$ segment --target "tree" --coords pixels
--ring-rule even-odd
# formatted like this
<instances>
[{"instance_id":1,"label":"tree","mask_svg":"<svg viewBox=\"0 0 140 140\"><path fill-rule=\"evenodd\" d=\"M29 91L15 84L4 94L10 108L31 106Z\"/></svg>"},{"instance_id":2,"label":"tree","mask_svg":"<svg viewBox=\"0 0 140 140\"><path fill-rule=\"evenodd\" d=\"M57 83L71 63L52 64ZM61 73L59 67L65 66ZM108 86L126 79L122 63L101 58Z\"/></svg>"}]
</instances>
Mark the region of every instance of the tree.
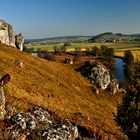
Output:
<instances>
[{"instance_id":1,"label":"tree","mask_svg":"<svg viewBox=\"0 0 140 140\"><path fill-rule=\"evenodd\" d=\"M65 42L63 46L70 46L72 44L69 42Z\"/></svg>"},{"instance_id":2,"label":"tree","mask_svg":"<svg viewBox=\"0 0 140 140\"><path fill-rule=\"evenodd\" d=\"M90 55L90 48L88 47L85 48L86 54L86 55Z\"/></svg>"},{"instance_id":3,"label":"tree","mask_svg":"<svg viewBox=\"0 0 140 140\"><path fill-rule=\"evenodd\" d=\"M124 59L123 60L126 64L127 65L135 63L134 62L134 57L130 50L126 50L124 54Z\"/></svg>"},{"instance_id":4,"label":"tree","mask_svg":"<svg viewBox=\"0 0 140 140\"><path fill-rule=\"evenodd\" d=\"M56 46L53 47L54 53L60 53L60 48L59 48Z\"/></svg>"},{"instance_id":5,"label":"tree","mask_svg":"<svg viewBox=\"0 0 140 140\"><path fill-rule=\"evenodd\" d=\"M140 84L139 80L140 74L140 65L135 65L135 72L131 75L129 80L128 80L126 89L126 93L123 98L122 103L119 105L117 114L116 119L117 122L121 127L124 133L128 135L128 137L132 140L140 140Z\"/></svg>"},{"instance_id":6,"label":"tree","mask_svg":"<svg viewBox=\"0 0 140 140\"><path fill-rule=\"evenodd\" d=\"M93 46L95 47L92 47L92 51L91 52L93 56L97 56L97 58L100 54L100 50L97 46Z\"/></svg>"},{"instance_id":7,"label":"tree","mask_svg":"<svg viewBox=\"0 0 140 140\"><path fill-rule=\"evenodd\" d=\"M109 62L113 62L114 60L114 52L113 48L107 48L105 51L105 56L107 61Z\"/></svg>"},{"instance_id":8,"label":"tree","mask_svg":"<svg viewBox=\"0 0 140 140\"><path fill-rule=\"evenodd\" d=\"M107 47L109 46L101 45L100 49L101 55L102 57L106 57L106 52L108 51L105 51L109 48Z\"/></svg>"},{"instance_id":9,"label":"tree","mask_svg":"<svg viewBox=\"0 0 140 140\"><path fill-rule=\"evenodd\" d=\"M65 47L64 45L60 47L60 51L61 53L65 53L67 49L66 46Z\"/></svg>"},{"instance_id":10,"label":"tree","mask_svg":"<svg viewBox=\"0 0 140 140\"><path fill-rule=\"evenodd\" d=\"M130 76L133 71L134 59L133 55L132 55L131 51L127 50L126 50L124 54L124 58L123 61L125 62L124 71L125 75L127 79L130 79Z\"/></svg>"}]
</instances>

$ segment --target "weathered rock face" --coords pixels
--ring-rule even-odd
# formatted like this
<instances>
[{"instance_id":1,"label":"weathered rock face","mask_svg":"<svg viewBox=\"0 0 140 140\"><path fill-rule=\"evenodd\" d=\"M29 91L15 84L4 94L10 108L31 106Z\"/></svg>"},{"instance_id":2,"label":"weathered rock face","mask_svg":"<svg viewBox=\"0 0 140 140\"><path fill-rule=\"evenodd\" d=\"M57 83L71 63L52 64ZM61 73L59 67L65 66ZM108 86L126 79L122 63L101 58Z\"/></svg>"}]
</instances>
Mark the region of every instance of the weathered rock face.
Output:
<instances>
[{"instance_id":1,"label":"weathered rock face","mask_svg":"<svg viewBox=\"0 0 140 140\"><path fill-rule=\"evenodd\" d=\"M12 25L11 25L7 23L3 20L0 20L0 41L4 44L10 45L15 47L21 51L23 50L23 47L24 39L22 35L23 34L21 34L14 36Z\"/></svg>"},{"instance_id":2,"label":"weathered rock face","mask_svg":"<svg viewBox=\"0 0 140 140\"><path fill-rule=\"evenodd\" d=\"M20 50L21 51L23 51L23 47L24 39L22 35L23 34L18 34L20 35L16 35L15 38L15 42L16 48Z\"/></svg>"},{"instance_id":3,"label":"weathered rock face","mask_svg":"<svg viewBox=\"0 0 140 140\"><path fill-rule=\"evenodd\" d=\"M53 117L48 111L38 107L35 107L34 109L29 112L25 113L20 113L20 112L14 115L10 118L10 121L13 127L11 130L12 134L12 139L20 139L22 136L22 134L26 134L28 140L29 139L35 139L36 137L40 139L49 140L75 140L78 136L78 128L70 123L68 120L63 121L59 122L55 121L55 120ZM28 134L25 133L28 132Z\"/></svg>"},{"instance_id":4,"label":"weathered rock face","mask_svg":"<svg viewBox=\"0 0 140 140\"><path fill-rule=\"evenodd\" d=\"M112 79L108 87L110 93L114 95L119 87L119 85L116 79Z\"/></svg>"},{"instance_id":5,"label":"weathered rock face","mask_svg":"<svg viewBox=\"0 0 140 140\"><path fill-rule=\"evenodd\" d=\"M1 130L2 134L0 135L0 139L4 139L6 135L6 139L17 140L25 139L28 140L76 140L88 139L89 140L101 140L101 135L97 134L99 133L95 131L93 131L89 128L84 126L73 124L67 119L64 119L59 117L53 112L47 110L40 107L35 107L30 110L27 112L21 112L16 110L16 109L9 105L6 109L6 115L4 120L5 124L5 125L2 126ZM90 118L83 114L79 112L75 113L75 115L79 117L81 116L84 120L90 120Z\"/></svg>"},{"instance_id":6,"label":"weathered rock face","mask_svg":"<svg viewBox=\"0 0 140 140\"><path fill-rule=\"evenodd\" d=\"M15 46L15 38L13 33L13 29L11 25L7 23L3 20L0 20L0 41L5 44Z\"/></svg>"},{"instance_id":7,"label":"weathered rock face","mask_svg":"<svg viewBox=\"0 0 140 140\"><path fill-rule=\"evenodd\" d=\"M91 82L96 84L97 88L102 89L107 89L108 87L109 91L110 92L112 92L110 93L115 94L118 87L118 84L116 80L115 79L111 79L111 76L109 71L103 64L99 63L90 62L86 62L79 70L80 70L81 74L87 77L91 80Z\"/></svg>"},{"instance_id":8,"label":"weathered rock face","mask_svg":"<svg viewBox=\"0 0 140 140\"><path fill-rule=\"evenodd\" d=\"M8 74L4 75L0 80L0 120L3 120L6 113L5 106L5 97L4 93L3 86L9 82L10 80L10 75Z\"/></svg>"},{"instance_id":9,"label":"weathered rock face","mask_svg":"<svg viewBox=\"0 0 140 140\"><path fill-rule=\"evenodd\" d=\"M103 65L99 64L97 65L91 69L91 73L89 75L90 78L96 83L97 87L101 88L102 89L106 89L110 82L110 76L109 72Z\"/></svg>"}]
</instances>

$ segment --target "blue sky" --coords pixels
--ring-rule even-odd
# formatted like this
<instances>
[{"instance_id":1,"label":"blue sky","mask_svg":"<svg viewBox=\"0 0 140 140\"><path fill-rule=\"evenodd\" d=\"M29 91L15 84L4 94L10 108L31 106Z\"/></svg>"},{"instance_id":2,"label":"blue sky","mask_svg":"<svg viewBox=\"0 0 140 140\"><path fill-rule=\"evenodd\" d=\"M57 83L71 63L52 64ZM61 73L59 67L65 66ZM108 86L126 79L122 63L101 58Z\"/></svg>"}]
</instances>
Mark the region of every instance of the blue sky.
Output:
<instances>
[{"instance_id":1,"label":"blue sky","mask_svg":"<svg viewBox=\"0 0 140 140\"><path fill-rule=\"evenodd\" d=\"M59 36L80 35L95 35L104 32L119 32L127 34L140 33L140 0L4 0L0 2L0 18L4 20L13 25L14 30L15 34L20 33L20 32L27 38L39 38Z\"/></svg>"}]
</instances>

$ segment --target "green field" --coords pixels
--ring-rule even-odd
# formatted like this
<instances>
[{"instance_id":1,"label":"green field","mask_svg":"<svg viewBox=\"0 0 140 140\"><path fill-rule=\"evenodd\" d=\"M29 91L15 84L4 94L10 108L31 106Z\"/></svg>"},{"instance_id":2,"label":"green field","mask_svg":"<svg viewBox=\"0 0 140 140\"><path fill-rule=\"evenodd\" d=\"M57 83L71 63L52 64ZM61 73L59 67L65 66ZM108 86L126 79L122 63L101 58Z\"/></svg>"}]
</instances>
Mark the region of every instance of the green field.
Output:
<instances>
[{"instance_id":1,"label":"green field","mask_svg":"<svg viewBox=\"0 0 140 140\"><path fill-rule=\"evenodd\" d=\"M101 45L105 45L109 47L114 49L115 53L115 55L122 56L123 56L124 51L127 50L131 50L134 55L135 58L139 58L138 57L140 58L140 44L132 43L71 43L71 45L69 46L67 46L67 51L74 51L76 47L77 48L81 48L81 49L83 52L86 48L90 48L95 46L100 47ZM38 49L44 50L53 51L54 46L59 47L63 46L63 43L58 43L60 44L43 45L37 45L33 46L31 45L26 47L29 48L34 48L35 53Z\"/></svg>"}]
</instances>

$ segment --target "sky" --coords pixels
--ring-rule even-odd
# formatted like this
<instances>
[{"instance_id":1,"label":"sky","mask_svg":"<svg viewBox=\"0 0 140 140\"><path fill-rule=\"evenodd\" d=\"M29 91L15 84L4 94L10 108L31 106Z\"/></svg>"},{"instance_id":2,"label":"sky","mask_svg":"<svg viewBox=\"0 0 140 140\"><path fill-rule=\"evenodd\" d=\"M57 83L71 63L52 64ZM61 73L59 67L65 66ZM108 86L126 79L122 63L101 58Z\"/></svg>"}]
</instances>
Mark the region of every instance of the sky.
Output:
<instances>
[{"instance_id":1,"label":"sky","mask_svg":"<svg viewBox=\"0 0 140 140\"><path fill-rule=\"evenodd\" d=\"M43 38L60 36L83 35L96 35L105 32L111 32L129 34L140 33L140 0L2 0L0 3L0 19L4 19L4 20L12 25L14 30L14 34L22 33L25 38L28 39Z\"/></svg>"}]
</instances>

